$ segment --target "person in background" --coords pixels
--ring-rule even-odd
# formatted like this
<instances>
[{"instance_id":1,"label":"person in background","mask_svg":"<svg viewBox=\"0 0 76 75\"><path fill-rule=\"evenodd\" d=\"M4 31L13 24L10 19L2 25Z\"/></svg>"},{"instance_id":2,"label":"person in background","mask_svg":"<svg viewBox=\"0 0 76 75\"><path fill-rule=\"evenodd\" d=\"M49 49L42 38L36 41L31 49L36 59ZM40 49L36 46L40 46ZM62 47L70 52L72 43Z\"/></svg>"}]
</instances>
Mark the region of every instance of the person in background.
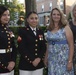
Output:
<instances>
[{"instance_id":1,"label":"person in background","mask_svg":"<svg viewBox=\"0 0 76 75\"><path fill-rule=\"evenodd\" d=\"M73 39L74 43L74 58L73 62L75 75L76 75L76 5L75 3L72 7L71 13L72 19L73 20L69 20L70 27L73 33L73 35L74 41Z\"/></svg>"},{"instance_id":2,"label":"person in background","mask_svg":"<svg viewBox=\"0 0 76 75\"><path fill-rule=\"evenodd\" d=\"M73 35L71 30L69 26L69 24L66 19L64 15L60 9L58 8L53 8L50 15L50 22L47 33L47 38L46 36L47 40L47 49L44 61L45 65L48 66L48 75L74 75L73 66L73 54L74 48L73 39Z\"/></svg>"},{"instance_id":3,"label":"person in background","mask_svg":"<svg viewBox=\"0 0 76 75\"><path fill-rule=\"evenodd\" d=\"M20 58L19 67L19 75L43 75L43 71L44 63L43 64L44 55L46 51L46 43L43 31L39 28L37 27L39 19L38 21L38 14L34 11L30 11L32 12L29 12L27 16L27 20L28 24L27 23L26 27L22 28L19 29L18 37L17 41L18 39L18 49L21 56Z\"/></svg>"},{"instance_id":4,"label":"person in background","mask_svg":"<svg viewBox=\"0 0 76 75\"><path fill-rule=\"evenodd\" d=\"M10 19L10 14L9 10L6 6L2 5L0 5L0 75L14 75L14 71L16 56L16 47L14 41L14 35L12 31L8 28L8 23Z\"/></svg>"}]
</instances>

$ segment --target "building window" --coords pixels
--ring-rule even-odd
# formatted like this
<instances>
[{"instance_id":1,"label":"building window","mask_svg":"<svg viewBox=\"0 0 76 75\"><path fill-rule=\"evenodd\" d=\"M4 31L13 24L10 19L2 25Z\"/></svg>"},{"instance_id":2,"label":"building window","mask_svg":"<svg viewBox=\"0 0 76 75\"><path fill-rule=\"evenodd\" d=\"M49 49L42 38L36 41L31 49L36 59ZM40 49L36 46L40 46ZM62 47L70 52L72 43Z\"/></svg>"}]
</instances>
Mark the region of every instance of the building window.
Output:
<instances>
[{"instance_id":1,"label":"building window","mask_svg":"<svg viewBox=\"0 0 76 75\"><path fill-rule=\"evenodd\" d=\"M64 6L63 2L60 2L60 7L63 11L64 8Z\"/></svg>"},{"instance_id":2,"label":"building window","mask_svg":"<svg viewBox=\"0 0 76 75\"><path fill-rule=\"evenodd\" d=\"M41 1L45 1L43 0L35 0L41 2Z\"/></svg>"},{"instance_id":3,"label":"building window","mask_svg":"<svg viewBox=\"0 0 76 75\"><path fill-rule=\"evenodd\" d=\"M51 12L52 8L52 1L50 4L49 10L50 9Z\"/></svg>"},{"instance_id":4,"label":"building window","mask_svg":"<svg viewBox=\"0 0 76 75\"><path fill-rule=\"evenodd\" d=\"M44 5L42 5L42 13L44 10Z\"/></svg>"},{"instance_id":5,"label":"building window","mask_svg":"<svg viewBox=\"0 0 76 75\"><path fill-rule=\"evenodd\" d=\"M44 24L44 17L42 16L40 17L39 18L39 25L43 26Z\"/></svg>"},{"instance_id":6,"label":"building window","mask_svg":"<svg viewBox=\"0 0 76 75\"><path fill-rule=\"evenodd\" d=\"M38 1L40 0L35 0Z\"/></svg>"}]
</instances>

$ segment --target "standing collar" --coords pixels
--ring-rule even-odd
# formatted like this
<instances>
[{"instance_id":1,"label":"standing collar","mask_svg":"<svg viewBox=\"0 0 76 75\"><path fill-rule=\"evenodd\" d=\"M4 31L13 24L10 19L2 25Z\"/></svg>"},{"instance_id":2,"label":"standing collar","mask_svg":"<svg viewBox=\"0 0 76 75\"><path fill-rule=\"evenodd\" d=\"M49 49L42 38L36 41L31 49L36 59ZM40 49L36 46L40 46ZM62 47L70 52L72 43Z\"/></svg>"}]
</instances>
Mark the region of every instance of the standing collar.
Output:
<instances>
[{"instance_id":1,"label":"standing collar","mask_svg":"<svg viewBox=\"0 0 76 75\"><path fill-rule=\"evenodd\" d=\"M29 26L33 32L34 29L36 32L36 27L34 28L30 26Z\"/></svg>"}]
</instances>

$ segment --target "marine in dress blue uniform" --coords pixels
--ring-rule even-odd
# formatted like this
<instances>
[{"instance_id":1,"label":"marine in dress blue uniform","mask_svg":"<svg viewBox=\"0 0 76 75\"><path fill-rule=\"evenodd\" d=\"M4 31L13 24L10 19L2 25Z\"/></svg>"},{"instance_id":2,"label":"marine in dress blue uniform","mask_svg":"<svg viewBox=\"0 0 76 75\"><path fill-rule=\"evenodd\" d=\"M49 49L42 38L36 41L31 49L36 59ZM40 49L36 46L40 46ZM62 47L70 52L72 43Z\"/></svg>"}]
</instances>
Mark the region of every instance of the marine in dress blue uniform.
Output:
<instances>
[{"instance_id":1,"label":"marine in dress blue uniform","mask_svg":"<svg viewBox=\"0 0 76 75\"><path fill-rule=\"evenodd\" d=\"M14 61L14 63L16 59L16 55L17 51L16 53L16 47L14 41L14 34L10 32L12 32L13 31L9 30L9 28L5 26L7 25L4 25L0 24L0 73L5 73L10 72L7 68L8 64L10 61Z\"/></svg>"},{"instance_id":2,"label":"marine in dress blue uniform","mask_svg":"<svg viewBox=\"0 0 76 75\"><path fill-rule=\"evenodd\" d=\"M43 68L44 66L44 65L43 61L46 49L46 42L44 36L44 34L42 30L38 28L36 28L36 35L35 35L29 25L25 26L27 27L21 28L20 27L18 35L21 39L22 40L18 41L18 49L21 56L20 58L19 67L20 70L32 71ZM41 60L39 64L35 67L35 65L34 67L32 63L36 57L37 59L38 57L42 59Z\"/></svg>"},{"instance_id":3,"label":"marine in dress blue uniform","mask_svg":"<svg viewBox=\"0 0 76 75\"><path fill-rule=\"evenodd\" d=\"M14 35L12 31L8 28L8 25L7 27L10 18L9 11L7 7L3 5L0 5L0 75L14 75L14 69L13 71L15 64L16 56L17 50L16 52L16 47L14 41Z\"/></svg>"}]
</instances>

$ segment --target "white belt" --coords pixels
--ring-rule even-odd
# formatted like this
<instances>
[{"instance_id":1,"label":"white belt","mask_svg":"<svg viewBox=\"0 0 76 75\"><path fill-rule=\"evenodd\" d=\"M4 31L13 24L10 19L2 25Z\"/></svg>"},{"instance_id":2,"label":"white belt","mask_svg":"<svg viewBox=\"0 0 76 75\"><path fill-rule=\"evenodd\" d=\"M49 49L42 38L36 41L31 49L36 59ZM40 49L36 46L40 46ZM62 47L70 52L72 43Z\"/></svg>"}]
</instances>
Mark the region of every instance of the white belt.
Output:
<instances>
[{"instance_id":1,"label":"white belt","mask_svg":"<svg viewBox=\"0 0 76 75\"><path fill-rule=\"evenodd\" d=\"M0 53L7 53L12 52L12 48L8 49L0 49Z\"/></svg>"}]
</instances>

